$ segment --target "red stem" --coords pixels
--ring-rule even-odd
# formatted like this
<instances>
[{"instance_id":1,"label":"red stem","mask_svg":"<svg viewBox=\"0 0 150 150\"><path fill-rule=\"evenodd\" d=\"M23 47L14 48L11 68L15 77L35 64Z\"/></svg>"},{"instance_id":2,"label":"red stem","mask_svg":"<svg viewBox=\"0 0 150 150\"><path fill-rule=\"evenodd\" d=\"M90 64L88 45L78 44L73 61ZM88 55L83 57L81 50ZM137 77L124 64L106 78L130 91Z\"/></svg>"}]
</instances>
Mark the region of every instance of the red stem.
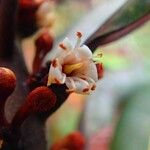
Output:
<instances>
[{"instance_id":1,"label":"red stem","mask_svg":"<svg viewBox=\"0 0 150 150\"><path fill-rule=\"evenodd\" d=\"M13 130L20 129L21 124L22 124L27 117L32 113L32 107L31 109L28 107L27 106L25 103L18 111L13 119L11 126Z\"/></svg>"}]
</instances>

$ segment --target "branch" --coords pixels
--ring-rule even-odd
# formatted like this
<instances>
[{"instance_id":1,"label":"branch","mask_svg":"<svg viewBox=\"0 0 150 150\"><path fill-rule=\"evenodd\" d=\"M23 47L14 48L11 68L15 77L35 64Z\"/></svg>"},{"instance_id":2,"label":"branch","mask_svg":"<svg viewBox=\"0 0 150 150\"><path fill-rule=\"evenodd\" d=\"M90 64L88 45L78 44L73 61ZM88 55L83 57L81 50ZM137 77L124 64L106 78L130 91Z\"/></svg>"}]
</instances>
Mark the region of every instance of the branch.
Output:
<instances>
[{"instance_id":1,"label":"branch","mask_svg":"<svg viewBox=\"0 0 150 150\"><path fill-rule=\"evenodd\" d=\"M0 0L0 57L4 57L7 58L12 56L14 47L14 43L15 31L14 33L15 27L16 14L17 6L17 0Z\"/></svg>"}]
</instances>

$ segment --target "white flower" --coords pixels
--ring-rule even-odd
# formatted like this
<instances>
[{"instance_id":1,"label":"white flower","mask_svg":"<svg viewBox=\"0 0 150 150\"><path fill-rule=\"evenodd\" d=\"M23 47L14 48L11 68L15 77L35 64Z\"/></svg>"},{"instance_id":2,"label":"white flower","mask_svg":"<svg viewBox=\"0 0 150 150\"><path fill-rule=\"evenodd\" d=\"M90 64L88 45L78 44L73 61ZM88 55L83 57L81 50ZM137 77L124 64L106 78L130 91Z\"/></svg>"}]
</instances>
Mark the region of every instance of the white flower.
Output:
<instances>
[{"instance_id":1,"label":"white flower","mask_svg":"<svg viewBox=\"0 0 150 150\"><path fill-rule=\"evenodd\" d=\"M71 43L68 38L65 38L59 46L61 50L61 52L57 54L55 58L52 61L49 72L48 78L48 82L47 84L48 86L52 84L63 84L65 83L68 88L67 92L74 92L84 94L88 94L93 90L96 88L96 83L98 80L98 74L96 64L93 62L92 57L92 53L91 51L86 45L80 46L82 34L79 32L77 32L77 41L75 46L73 47Z\"/></svg>"}]
</instances>

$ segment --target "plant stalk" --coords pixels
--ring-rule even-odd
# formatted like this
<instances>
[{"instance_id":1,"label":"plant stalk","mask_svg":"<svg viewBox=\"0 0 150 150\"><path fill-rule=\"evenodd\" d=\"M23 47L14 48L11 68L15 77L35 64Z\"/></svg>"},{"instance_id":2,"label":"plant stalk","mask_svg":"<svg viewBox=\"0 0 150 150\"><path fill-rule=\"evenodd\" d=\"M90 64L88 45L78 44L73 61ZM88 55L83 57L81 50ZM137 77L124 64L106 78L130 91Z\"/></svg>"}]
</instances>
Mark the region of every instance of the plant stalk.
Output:
<instances>
[{"instance_id":1,"label":"plant stalk","mask_svg":"<svg viewBox=\"0 0 150 150\"><path fill-rule=\"evenodd\" d=\"M0 57L4 58L8 58L12 57L14 47L15 31L16 18L17 6L17 0L0 0Z\"/></svg>"}]
</instances>

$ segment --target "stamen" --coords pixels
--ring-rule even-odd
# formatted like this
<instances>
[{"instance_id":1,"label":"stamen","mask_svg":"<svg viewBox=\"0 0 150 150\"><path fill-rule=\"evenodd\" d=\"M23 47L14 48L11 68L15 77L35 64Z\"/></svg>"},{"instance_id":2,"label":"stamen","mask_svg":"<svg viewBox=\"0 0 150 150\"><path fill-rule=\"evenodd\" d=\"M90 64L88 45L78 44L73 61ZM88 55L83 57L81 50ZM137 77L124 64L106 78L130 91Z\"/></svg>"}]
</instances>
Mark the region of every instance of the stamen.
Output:
<instances>
[{"instance_id":1,"label":"stamen","mask_svg":"<svg viewBox=\"0 0 150 150\"><path fill-rule=\"evenodd\" d=\"M61 84L61 82L57 79L55 78L54 80L57 84Z\"/></svg>"},{"instance_id":2,"label":"stamen","mask_svg":"<svg viewBox=\"0 0 150 150\"><path fill-rule=\"evenodd\" d=\"M85 93L89 91L89 88L84 88L86 89L83 89L84 94Z\"/></svg>"},{"instance_id":3,"label":"stamen","mask_svg":"<svg viewBox=\"0 0 150 150\"><path fill-rule=\"evenodd\" d=\"M77 38L81 38L82 37L82 33L81 32L77 32L76 35L79 37Z\"/></svg>"},{"instance_id":4,"label":"stamen","mask_svg":"<svg viewBox=\"0 0 150 150\"><path fill-rule=\"evenodd\" d=\"M96 89L96 85L94 84L91 88L92 92L93 91Z\"/></svg>"},{"instance_id":5,"label":"stamen","mask_svg":"<svg viewBox=\"0 0 150 150\"><path fill-rule=\"evenodd\" d=\"M60 43L59 46L61 48L64 50L67 50L66 46L62 43Z\"/></svg>"},{"instance_id":6,"label":"stamen","mask_svg":"<svg viewBox=\"0 0 150 150\"><path fill-rule=\"evenodd\" d=\"M76 64L68 65L64 65L63 68L63 72L67 74L70 74L71 72L80 68L83 66L83 63L78 63Z\"/></svg>"},{"instance_id":7,"label":"stamen","mask_svg":"<svg viewBox=\"0 0 150 150\"><path fill-rule=\"evenodd\" d=\"M77 37L77 41L74 49L78 49L80 46L82 34L81 32L78 32L76 33Z\"/></svg>"},{"instance_id":8,"label":"stamen","mask_svg":"<svg viewBox=\"0 0 150 150\"><path fill-rule=\"evenodd\" d=\"M58 64L57 63L57 59L55 59L52 61L52 65L55 69L56 68Z\"/></svg>"},{"instance_id":9,"label":"stamen","mask_svg":"<svg viewBox=\"0 0 150 150\"><path fill-rule=\"evenodd\" d=\"M97 62L101 62L100 58L104 56L103 55L102 53L97 53L99 54L95 55L92 57L93 61Z\"/></svg>"},{"instance_id":10,"label":"stamen","mask_svg":"<svg viewBox=\"0 0 150 150\"><path fill-rule=\"evenodd\" d=\"M81 75L81 79L85 80L88 79L84 76L83 78Z\"/></svg>"},{"instance_id":11,"label":"stamen","mask_svg":"<svg viewBox=\"0 0 150 150\"><path fill-rule=\"evenodd\" d=\"M102 57L104 55L102 53L98 53L97 56L98 57Z\"/></svg>"},{"instance_id":12,"label":"stamen","mask_svg":"<svg viewBox=\"0 0 150 150\"><path fill-rule=\"evenodd\" d=\"M74 89L67 89L66 92L69 93L69 94L74 92L76 90Z\"/></svg>"}]
</instances>

